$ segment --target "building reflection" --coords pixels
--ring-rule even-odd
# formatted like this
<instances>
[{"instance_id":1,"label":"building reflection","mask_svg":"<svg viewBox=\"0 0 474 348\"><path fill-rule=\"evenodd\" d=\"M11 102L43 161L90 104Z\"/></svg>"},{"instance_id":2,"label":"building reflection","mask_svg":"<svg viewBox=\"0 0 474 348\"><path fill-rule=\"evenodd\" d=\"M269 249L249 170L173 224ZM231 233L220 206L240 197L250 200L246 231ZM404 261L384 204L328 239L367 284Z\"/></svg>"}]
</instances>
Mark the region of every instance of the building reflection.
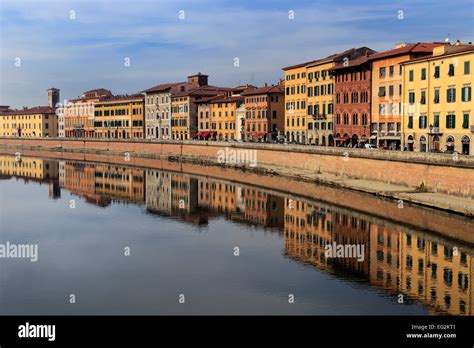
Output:
<instances>
[{"instance_id":1,"label":"building reflection","mask_svg":"<svg viewBox=\"0 0 474 348\"><path fill-rule=\"evenodd\" d=\"M14 177L24 179L25 182L32 181L40 183L47 183L49 188L48 192L50 198L57 199L61 197L61 191L59 183L59 165L57 161L53 160L49 160L27 157L20 156L0 155L0 175L1 179L6 180L10 179Z\"/></svg>"},{"instance_id":2,"label":"building reflection","mask_svg":"<svg viewBox=\"0 0 474 348\"><path fill-rule=\"evenodd\" d=\"M416 302L426 307L431 314L474 315L472 278L474 274L472 259L473 251L472 247L453 242L446 238L413 229L342 207L277 192L273 192L247 185L214 178L181 173L105 164L23 158L19 162L12 156L0 156L0 176L5 179L16 177L50 184L50 197L55 198L60 197L60 187L83 198L87 202L104 208L115 202L143 204L148 214L173 219L198 226L204 226L217 219L226 219L236 223L258 226L279 235L284 241L284 256L329 273L344 280L364 283L376 288L395 302L401 294L406 302ZM325 245L332 244L364 245L364 261L360 262L355 258L326 258Z\"/></svg>"}]
</instances>

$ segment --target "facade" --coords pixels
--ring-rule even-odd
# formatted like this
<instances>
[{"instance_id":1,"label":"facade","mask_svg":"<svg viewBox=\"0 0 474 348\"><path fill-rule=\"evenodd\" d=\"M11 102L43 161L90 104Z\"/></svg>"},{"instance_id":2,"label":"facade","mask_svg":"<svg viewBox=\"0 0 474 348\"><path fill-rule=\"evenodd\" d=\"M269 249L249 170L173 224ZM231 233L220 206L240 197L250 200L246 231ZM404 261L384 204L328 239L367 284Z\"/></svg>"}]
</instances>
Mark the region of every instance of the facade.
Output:
<instances>
[{"instance_id":1,"label":"facade","mask_svg":"<svg viewBox=\"0 0 474 348\"><path fill-rule=\"evenodd\" d=\"M8 110L1 112L0 110L0 136L7 137L58 137L58 118L55 112L55 109L48 106L37 106L39 107L25 108L22 110Z\"/></svg>"},{"instance_id":2,"label":"facade","mask_svg":"<svg viewBox=\"0 0 474 348\"><path fill-rule=\"evenodd\" d=\"M397 44L394 49L372 55L370 59L372 63L372 88L371 127L371 134L370 138L371 142L378 147L394 150L399 150L401 143L402 85L402 62L432 54L433 48L443 44L427 43L405 44Z\"/></svg>"},{"instance_id":3,"label":"facade","mask_svg":"<svg viewBox=\"0 0 474 348\"><path fill-rule=\"evenodd\" d=\"M301 143L305 144L307 140L306 109L306 63L304 63L283 68L285 81L285 123L286 141L291 142Z\"/></svg>"},{"instance_id":4,"label":"facade","mask_svg":"<svg viewBox=\"0 0 474 348\"><path fill-rule=\"evenodd\" d=\"M333 77L328 71L333 67L338 56L334 56L307 64L307 79L306 83L307 89L307 114L308 144L327 146L334 146L333 132L334 90L334 84Z\"/></svg>"},{"instance_id":5,"label":"facade","mask_svg":"<svg viewBox=\"0 0 474 348\"><path fill-rule=\"evenodd\" d=\"M285 103L285 98L284 85L278 84L252 89L243 93L245 106L245 126L244 139L247 141L254 141L267 142L278 135L284 133ZM239 132L240 134L240 128L238 128Z\"/></svg>"},{"instance_id":6,"label":"facade","mask_svg":"<svg viewBox=\"0 0 474 348\"><path fill-rule=\"evenodd\" d=\"M422 152L439 151L455 152L466 155L473 155L474 118L473 114L474 106L472 99L472 67L474 63L474 45L464 45L457 43L453 45L446 45L435 47L431 56L410 60L403 63L403 100L406 107L403 109L402 120L403 133L402 148L411 151Z\"/></svg>"},{"instance_id":7,"label":"facade","mask_svg":"<svg viewBox=\"0 0 474 348\"><path fill-rule=\"evenodd\" d=\"M94 107L96 103L100 101L100 98L112 97L112 93L108 89L100 88L84 92L79 98L70 100L63 108L64 126L64 136L68 137L95 138L95 132L94 123L95 119Z\"/></svg>"},{"instance_id":8,"label":"facade","mask_svg":"<svg viewBox=\"0 0 474 348\"><path fill-rule=\"evenodd\" d=\"M206 98L196 101L197 109L197 117L198 117L197 121L198 131L196 135L197 139L206 140L212 137L211 122L211 106L210 101L216 98L223 97L222 96L215 96Z\"/></svg>"},{"instance_id":9,"label":"facade","mask_svg":"<svg viewBox=\"0 0 474 348\"><path fill-rule=\"evenodd\" d=\"M131 95L108 97L101 97L99 101L95 105L95 118L94 125L96 138L119 139L143 139L144 133L144 97L140 94Z\"/></svg>"},{"instance_id":10,"label":"facade","mask_svg":"<svg viewBox=\"0 0 474 348\"><path fill-rule=\"evenodd\" d=\"M210 86L207 84L208 76L200 74L188 76L188 83L196 87L184 92L178 92L172 93L172 122L172 139L177 140L187 140L200 137L199 130L199 122L198 105L203 101L207 101L211 98L222 94L229 89L215 86Z\"/></svg>"},{"instance_id":11,"label":"facade","mask_svg":"<svg viewBox=\"0 0 474 348\"><path fill-rule=\"evenodd\" d=\"M334 146L334 134L333 130L334 122L334 82L332 70L337 64L343 64L346 60L351 61L373 51L364 46L360 48L354 48L323 58L283 68L285 76L285 129L287 141L296 143L329 146Z\"/></svg>"},{"instance_id":12,"label":"facade","mask_svg":"<svg viewBox=\"0 0 474 348\"><path fill-rule=\"evenodd\" d=\"M179 82L175 83L162 84L148 89L143 92L145 99L145 133L146 139L158 139L167 140L171 139L171 123L172 93L183 92L195 87L187 82Z\"/></svg>"},{"instance_id":13,"label":"facade","mask_svg":"<svg viewBox=\"0 0 474 348\"><path fill-rule=\"evenodd\" d=\"M365 55L352 59L345 60L331 69L331 73L334 74L335 88L335 105L334 109L335 119L334 127L335 141L335 146L361 146L369 140L370 129L371 95L371 67L369 57L376 52L365 47Z\"/></svg>"},{"instance_id":14,"label":"facade","mask_svg":"<svg viewBox=\"0 0 474 348\"><path fill-rule=\"evenodd\" d=\"M236 109L236 140L240 142L245 140L245 133L246 115L245 104L241 104L241 106Z\"/></svg>"},{"instance_id":15,"label":"facade","mask_svg":"<svg viewBox=\"0 0 474 348\"><path fill-rule=\"evenodd\" d=\"M211 106L211 134L213 140L227 141L232 140L237 140L238 136L237 133L242 131L237 130L236 123L237 125L237 109L239 109L244 102L245 97L240 94L256 87L253 86L245 85L236 87L226 90L224 96L214 98L208 102Z\"/></svg>"}]
</instances>

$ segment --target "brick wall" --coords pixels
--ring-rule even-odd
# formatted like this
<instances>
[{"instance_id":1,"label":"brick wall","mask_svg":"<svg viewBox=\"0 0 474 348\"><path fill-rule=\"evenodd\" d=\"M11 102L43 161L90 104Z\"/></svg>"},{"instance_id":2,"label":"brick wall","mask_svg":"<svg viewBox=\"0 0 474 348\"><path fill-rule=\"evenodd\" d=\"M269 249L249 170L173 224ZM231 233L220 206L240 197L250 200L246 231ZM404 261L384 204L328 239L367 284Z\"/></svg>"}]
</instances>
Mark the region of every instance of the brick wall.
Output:
<instances>
[{"instance_id":1,"label":"brick wall","mask_svg":"<svg viewBox=\"0 0 474 348\"><path fill-rule=\"evenodd\" d=\"M450 155L438 154L431 154L355 149L347 149L320 147L278 145L268 144L203 142L193 141L178 142L162 141L117 141L62 139L22 139L0 138L0 146L34 147L53 148L92 152L99 151L125 152L146 154L160 156L182 156L217 160L219 150L225 150L226 145L231 149L248 149L257 151L257 164L278 167L294 170L296 174L299 168L316 172L332 174L347 178L357 178L408 186L419 186L423 184L428 190L466 197L474 197L474 157L461 156L457 159Z\"/></svg>"}]
</instances>

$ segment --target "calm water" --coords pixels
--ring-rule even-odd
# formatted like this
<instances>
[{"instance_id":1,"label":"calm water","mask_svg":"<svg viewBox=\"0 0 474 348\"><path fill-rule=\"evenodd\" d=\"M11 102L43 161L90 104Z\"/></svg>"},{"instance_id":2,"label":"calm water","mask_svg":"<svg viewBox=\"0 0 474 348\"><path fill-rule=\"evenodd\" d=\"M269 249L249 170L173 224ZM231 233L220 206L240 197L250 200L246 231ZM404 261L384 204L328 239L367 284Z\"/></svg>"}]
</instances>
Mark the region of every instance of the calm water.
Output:
<instances>
[{"instance_id":1,"label":"calm water","mask_svg":"<svg viewBox=\"0 0 474 348\"><path fill-rule=\"evenodd\" d=\"M419 231L329 204L212 178L155 170L79 162L47 160L23 157L19 163L12 156L0 155L0 243L38 244L38 262L27 259L0 258L0 314L316 314L320 315L379 314L457 314L470 315L474 313L472 247L456 243L459 252L453 254L453 243L428 231ZM334 243L364 245L363 262L348 258L325 258L324 245ZM75 294L75 303L70 303L70 294ZM184 295L184 303L179 302L180 294ZM398 303L399 295L403 295L403 303ZM234 255L237 246L240 255ZM295 302L288 301L292 294Z\"/></svg>"}]
</instances>

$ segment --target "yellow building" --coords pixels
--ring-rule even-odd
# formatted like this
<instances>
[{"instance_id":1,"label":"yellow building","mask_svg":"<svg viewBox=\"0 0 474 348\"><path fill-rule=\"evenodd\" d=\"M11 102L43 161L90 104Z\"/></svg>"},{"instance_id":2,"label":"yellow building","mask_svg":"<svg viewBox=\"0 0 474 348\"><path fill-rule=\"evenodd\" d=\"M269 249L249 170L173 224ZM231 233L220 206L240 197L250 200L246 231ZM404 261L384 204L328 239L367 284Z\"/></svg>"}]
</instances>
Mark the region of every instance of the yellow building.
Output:
<instances>
[{"instance_id":1,"label":"yellow building","mask_svg":"<svg viewBox=\"0 0 474 348\"><path fill-rule=\"evenodd\" d=\"M370 59L372 63L372 90L371 94L372 98L371 113L371 142L378 147L395 150L400 149L401 139L401 118L402 96L402 67L401 63L409 60L432 55L433 49L438 46L443 45L443 43L432 43L421 42L412 44L397 44L394 49L371 55Z\"/></svg>"},{"instance_id":2,"label":"yellow building","mask_svg":"<svg viewBox=\"0 0 474 348\"><path fill-rule=\"evenodd\" d=\"M334 102L334 81L332 75L329 74L329 70L336 65L334 57L329 57L324 59L316 61L307 65L307 79L306 83L307 89L307 107L308 143L311 144L326 146L334 146L333 130L334 120L333 122Z\"/></svg>"},{"instance_id":3,"label":"yellow building","mask_svg":"<svg viewBox=\"0 0 474 348\"><path fill-rule=\"evenodd\" d=\"M438 151L456 152L466 155L472 155L473 151L472 139L474 131L474 123L472 93L472 67L474 63L474 45L463 45L458 42L453 45L445 45L434 48L432 56L410 60L403 63L403 98L402 126L403 130L402 147L409 151L423 152Z\"/></svg>"},{"instance_id":4,"label":"yellow building","mask_svg":"<svg viewBox=\"0 0 474 348\"><path fill-rule=\"evenodd\" d=\"M95 103L95 120L94 125L96 138L133 139L143 139L144 135L144 96L139 94L138 95L106 97L101 97L99 102Z\"/></svg>"},{"instance_id":5,"label":"yellow building","mask_svg":"<svg viewBox=\"0 0 474 348\"><path fill-rule=\"evenodd\" d=\"M227 88L206 85L194 88L187 91L171 93L172 107L172 117L171 121L172 135L172 139L179 140L186 140L194 138L198 136L199 125L198 122L198 106L200 102L223 93Z\"/></svg>"},{"instance_id":6,"label":"yellow building","mask_svg":"<svg viewBox=\"0 0 474 348\"><path fill-rule=\"evenodd\" d=\"M209 101L211 112L211 135L213 140L234 140L238 138L237 132L241 131L236 127L237 121L237 110L244 102L245 97L240 94L255 88L254 86L245 85L232 88L225 91L225 95L221 97L217 97Z\"/></svg>"},{"instance_id":7,"label":"yellow building","mask_svg":"<svg viewBox=\"0 0 474 348\"><path fill-rule=\"evenodd\" d=\"M295 65L283 68L285 81L285 126L286 138L288 142L305 143L307 138L306 113L306 63Z\"/></svg>"},{"instance_id":8,"label":"yellow building","mask_svg":"<svg viewBox=\"0 0 474 348\"><path fill-rule=\"evenodd\" d=\"M334 80L329 71L337 64L364 56L369 49L365 47L351 49L319 59L283 68L285 79L285 130L287 142L328 146L334 146L333 128L334 124L333 116L334 108Z\"/></svg>"},{"instance_id":9,"label":"yellow building","mask_svg":"<svg viewBox=\"0 0 474 348\"><path fill-rule=\"evenodd\" d=\"M58 162L53 160L46 160L28 157L19 157L8 155L0 155L0 175L13 176L41 180L58 178Z\"/></svg>"},{"instance_id":10,"label":"yellow building","mask_svg":"<svg viewBox=\"0 0 474 348\"><path fill-rule=\"evenodd\" d=\"M55 109L47 106L37 106L39 107L27 108L20 110L9 110L0 111L0 136L7 137L58 137L58 118L55 113Z\"/></svg>"}]
</instances>

